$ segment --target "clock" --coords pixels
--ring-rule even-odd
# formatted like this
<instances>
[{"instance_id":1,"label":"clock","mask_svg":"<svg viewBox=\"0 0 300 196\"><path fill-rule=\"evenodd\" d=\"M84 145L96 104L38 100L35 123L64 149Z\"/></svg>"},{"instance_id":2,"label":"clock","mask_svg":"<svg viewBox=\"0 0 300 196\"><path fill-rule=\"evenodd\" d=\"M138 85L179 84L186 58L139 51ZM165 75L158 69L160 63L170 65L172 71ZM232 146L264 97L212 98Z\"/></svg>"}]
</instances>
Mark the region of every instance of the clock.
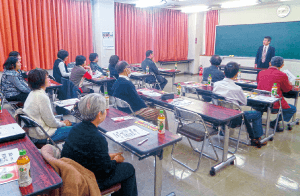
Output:
<instances>
[{"instance_id":1,"label":"clock","mask_svg":"<svg viewBox=\"0 0 300 196\"><path fill-rule=\"evenodd\" d=\"M290 7L287 5L280 5L282 6L278 7L277 12L277 16L283 18L287 16L290 12Z\"/></svg>"}]
</instances>

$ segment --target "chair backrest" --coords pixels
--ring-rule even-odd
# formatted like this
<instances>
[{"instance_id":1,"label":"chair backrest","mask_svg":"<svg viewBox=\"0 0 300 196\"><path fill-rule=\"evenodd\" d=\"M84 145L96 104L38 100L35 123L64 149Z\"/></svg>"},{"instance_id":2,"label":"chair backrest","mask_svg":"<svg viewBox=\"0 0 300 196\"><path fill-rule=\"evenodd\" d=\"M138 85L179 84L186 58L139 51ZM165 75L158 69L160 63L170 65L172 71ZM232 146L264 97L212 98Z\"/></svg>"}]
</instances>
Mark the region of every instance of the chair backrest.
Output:
<instances>
[{"instance_id":1,"label":"chair backrest","mask_svg":"<svg viewBox=\"0 0 300 196\"><path fill-rule=\"evenodd\" d=\"M175 119L178 119L180 124L198 123L202 123L206 130L206 126L204 122L204 121L200 115L194 112L177 107L174 107L174 111Z\"/></svg>"},{"instance_id":2,"label":"chair backrest","mask_svg":"<svg viewBox=\"0 0 300 196\"><path fill-rule=\"evenodd\" d=\"M20 126L21 126L21 122L25 123L24 124L23 128L24 127L28 128L33 127L39 127L45 135L47 140L49 141L50 140L52 144L56 147L61 151L61 150L57 145L52 139L49 135L43 128L41 125L31 118L24 114L18 114L17 117L18 120L17 121Z\"/></svg>"},{"instance_id":3,"label":"chair backrest","mask_svg":"<svg viewBox=\"0 0 300 196\"><path fill-rule=\"evenodd\" d=\"M120 108L124 109L129 108L129 109L134 116L135 116L135 114L130 105L125 101L116 97L112 98L114 99L114 107L118 109L119 108Z\"/></svg>"},{"instance_id":4,"label":"chair backrest","mask_svg":"<svg viewBox=\"0 0 300 196\"><path fill-rule=\"evenodd\" d=\"M53 80L56 81L54 77L53 76L49 74L48 77Z\"/></svg>"}]
</instances>

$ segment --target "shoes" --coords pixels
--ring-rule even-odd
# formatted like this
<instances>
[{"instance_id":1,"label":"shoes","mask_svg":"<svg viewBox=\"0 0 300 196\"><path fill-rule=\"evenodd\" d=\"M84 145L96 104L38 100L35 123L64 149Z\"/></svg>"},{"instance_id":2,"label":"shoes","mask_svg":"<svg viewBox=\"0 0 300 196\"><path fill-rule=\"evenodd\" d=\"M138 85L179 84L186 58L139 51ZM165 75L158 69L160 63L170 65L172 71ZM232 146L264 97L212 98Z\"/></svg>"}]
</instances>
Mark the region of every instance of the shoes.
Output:
<instances>
[{"instance_id":1,"label":"shoes","mask_svg":"<svg viewBox=\"0 0 300 196\"><path fill-rule=\"evenodd\" d=\"M267 141L266 141L262 143L260 142L261 138L256 138L258 139L251 139L251 146L256 146L257 148L261 148L261 147L266 145L267 143Z\"/></svg>"},{"instance_id":2,"label":"shoes","mask_svg":"<svg viewBox=\"0 0 300 196\"><path fill-rule=\"evenodd\" d=\"M283 128L280 128L279 125L277 125L276 132L283 132L284 131ZM270 124L270 126L273 130L275 127L275 123L274 125L271 121Z\"/></svg>"}]
</instances>

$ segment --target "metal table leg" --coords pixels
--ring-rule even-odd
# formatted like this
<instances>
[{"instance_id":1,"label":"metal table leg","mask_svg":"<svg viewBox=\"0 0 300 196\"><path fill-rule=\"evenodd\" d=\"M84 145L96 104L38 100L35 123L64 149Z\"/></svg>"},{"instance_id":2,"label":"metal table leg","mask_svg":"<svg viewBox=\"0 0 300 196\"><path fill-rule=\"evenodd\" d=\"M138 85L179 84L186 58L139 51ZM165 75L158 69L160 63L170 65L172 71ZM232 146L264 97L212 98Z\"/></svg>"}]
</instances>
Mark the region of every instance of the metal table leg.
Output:
<instances>
[{"instance_id":1,"label":"metal table leg","mask_svg":"<svg viewBox=\"0 0 300 196\"><path fill-rule=\"evenodd\" d=\"M274 133L269 135L268 133L270 128L270 118L271 110L271 106L269 106L267 110L267 118L266 127L265 134L265 138L264 138L261 140L259 141L262 143L271 139L274 135ZM276 127L275 128L276 130Z\"/></svg>"},{"instance_id":2,"label":"metal table leg","mask_svg":"<svg viewBox=\"0 0 300 196\"><path fill-rule=\"evenodd\" d=\"M156 155L155 156L155 166L154 183L154 196L161 196L162 184L162 164L163 154L163 150L162 150Z\"/></svg>"},{"instance_id":3,"label":"metal table leg","mask_svg":"<svg viewBox=\"0 0 300 196\"><path fill-rule=\"evenodd\" d=\"M232 157L227 158L228 153L229 139L229 130L227 124L225 127L225 131L224 142L223 151L222 162L221 162L213 167L211 169L210 173L212 176L221 169L226 166L230 164L233 164L235 159L236 159L235 155L230 156Z\"/></svg>"},{"instance_id":4,"label":"metal table leg","mask_svg":"<svg viewBox=\"0 0 300 196\"><path fill-rule=\"evenodd\" d=\"M294 102L294 106L297 108L298 99L299 93L298 91L297 94L297 95ZM296 112L293 116L292 121L294 122L296 119Z\"/></svg>"},{"instance_id":5,"label":"metal table leg","mask_svg":"<svg viewBox=\"0 0 300 196\"><path fill-rule=\"evenodd\" d=\"M174 88L175 78L175 74L176 73L172 74L172 92L174 92Z\"/></svg>"}]
</instances>

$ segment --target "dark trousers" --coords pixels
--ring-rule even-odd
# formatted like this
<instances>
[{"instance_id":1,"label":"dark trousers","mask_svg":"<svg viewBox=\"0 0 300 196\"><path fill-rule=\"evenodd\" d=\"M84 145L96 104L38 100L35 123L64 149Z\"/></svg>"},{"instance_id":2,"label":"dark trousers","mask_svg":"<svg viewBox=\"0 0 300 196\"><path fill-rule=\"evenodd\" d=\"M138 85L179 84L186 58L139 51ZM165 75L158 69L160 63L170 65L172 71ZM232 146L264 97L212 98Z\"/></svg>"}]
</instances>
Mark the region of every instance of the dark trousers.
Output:
<instances>
[{"instance_id":1,"label":"dark trousers","mask_svg":"<svg viewBox=\"0 0 300 196\"><path fill-rule=\"evenodd\" d=\"M167 78L166 80L163 76L157 75L157 79L160 84L161 89L158 88L160 87L156 86L156 89L160 90L163 90L167 83L168 83Z\"/></svg>"},{"instance_id":2,"label":"dark trousers","mask_svg":"<svg viewBox=\"0 0 300 196\"><path fill-rule=\"evenodd\" d=\"M136 180L135 171L134 167L129 163L124 162L122 163L118 163L114 173L109 178L102 181L97 180L100 190L103 190L109 188L113 185L118 184L116 183L121 183L121 189L118 191L112 194L112 196L136 196L138 195L137 188Z\"/></svg>"},{"instance_id":3,"label":"dark trousers","mask_svg":"<svg viewBox=\"0 0 300 196\"><path fill-rule=\"evenodd\" d=\"M286 109L282 109L283 113L283 117L284 121L289 122L295 113L296 113L297 109L294 105L289 104L290 108ZM273 125L274 126L276 122L276 118L274 121L271 121L271 125ZM278 121L278 122L282 120L282 116L280 114ZM272 112L278 112L278 109L272 109Z\"/></svg>"},{"instance_id":4,"label":"dark trousers","mask_svg":"<svg viewBox=\"0 0 300 196\"><path fill-rule=\"evenodd\" d=\"M22 91L19 95L13 96L9 98L6 98L7 101L16 101L23 102L24 103L28 96L28 93L23 93Z\"/></svg>"}]
</instances>

